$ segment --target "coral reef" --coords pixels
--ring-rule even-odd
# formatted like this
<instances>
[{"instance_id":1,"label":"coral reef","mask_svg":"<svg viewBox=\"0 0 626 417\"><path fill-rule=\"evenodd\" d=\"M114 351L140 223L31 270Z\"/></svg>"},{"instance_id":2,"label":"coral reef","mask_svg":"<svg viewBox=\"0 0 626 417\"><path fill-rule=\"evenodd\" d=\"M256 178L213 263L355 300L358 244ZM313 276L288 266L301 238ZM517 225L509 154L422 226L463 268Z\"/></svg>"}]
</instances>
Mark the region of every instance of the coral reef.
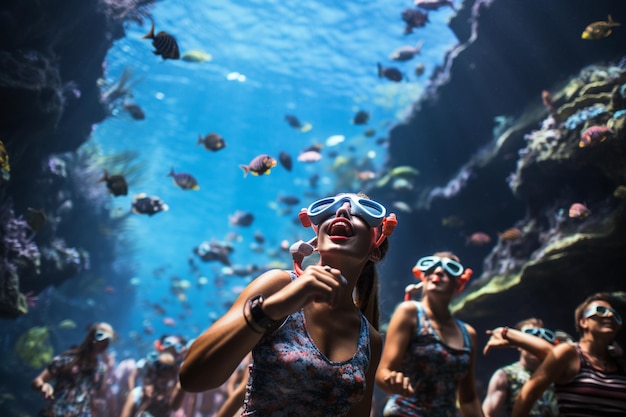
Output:
<instances>
[{"instance_id":1,"label":"coral reef","mask_svg":"<svg viewBox=\"0 0 626 417\"><path fill-rule=\"evenodd\" d=\"M575 306L590 293L603 290L612 291L623 289L621 259L626 252L624 202L615 189L626 182L625 104L623 50L617 38L605 38L606 42L582 43L577 35L585 26L595 6L581 0L538 2L464 1L463 6L450 23L460 42L448 55L445 63L405 121L393 127L389 134L389 155L383 175L397 166L411 166L424 173L410 194L401 194L389 187L366 189L367 194L384 202L405 202L412 210L400 214L400 225L392 239L392 245L409 249L415 256L408 258L403 250L391 250L383 267L385 282L381 295L383 315L393 310L411 279L409 272L418 256L442 249L453 250L475 273L471 283L455 302L455 312L478 329L487 329L532 316L541 316L549 327L557 323L567 331L575 334L571 317ZM580 148L581 134L591 125L611 130L605 141ZM583 218L570 218L567 211L572 203L586 203L592 214ZM468 237L477 231L491 236L493 244L478 246L470 245ZM499 233L515 226L522 233L518 239L503 239ZM551 91L553 109L542 105L542 90ZM486 381L494 369L485 366L478 370L478 377ZM626 4L611 3L611 12L626 13ZM511 322L503 323L503 310ZM479 332L479 345L487 339ZM555 31L553 21L562 23ZM454 223L443 221L454 217Z\"/></svg>"},{"instance_id":2,"label":"coral reef","mask_svg":"<svg viewBox=\"0 0 626 417\"><path fill-rule=\"evenodd\" d=\"M28 312L28 307L26 299L19 289L20 283L19 276L39 274L41 265L39 248L32 242L32 232L24 220L16 218L9 202L5 202L0 208L0 252L0 317L17 317Z\"/></svg>"},{"instance_id":3,"label":"coral reef","mask_svg":"<svg viewBox=\"0 0 626 417\"><path fill-rule=\"evenodd\" d=\"M102 262L109 263L104 257L112 257L116 243L110 236L104 236L98 231L111 223L106 207L108 193L96 184L102 168L95 159L76 157L71 154L87 141L94 125L110 114L109 103L103 98L98 80L102 78L106 53L116 39L124 36L124 23L130 21L140 22L146 17L153 0L69 0L60 7L54 2L25 1L1 3L0 12L0 137L10 158L11 178L0 185L0 317L14 318L26 313L40 291L51 285L58 285L90 268L100 270ZM30 230L23 217L30 209L43 213L45 222L40 230ZM99 252L95 260L91 252ZM75 219L82 219L77 225Z\"/></svg>"}]
</instances>

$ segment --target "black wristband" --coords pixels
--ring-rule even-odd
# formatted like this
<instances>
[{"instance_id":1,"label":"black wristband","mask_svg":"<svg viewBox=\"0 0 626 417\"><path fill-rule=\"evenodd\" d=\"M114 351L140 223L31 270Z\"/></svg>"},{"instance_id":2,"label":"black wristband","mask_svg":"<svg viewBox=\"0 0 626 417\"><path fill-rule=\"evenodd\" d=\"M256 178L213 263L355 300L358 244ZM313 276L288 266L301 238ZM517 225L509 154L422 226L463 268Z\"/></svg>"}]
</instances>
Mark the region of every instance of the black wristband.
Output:
<instances>
[{"instance_id":1,"label":"black wristband","mask_svg":"<svg viewBox=\"0 0 626 417\"><path fill-rule=\"evenodd\" d=\"M263 295L258 295L251 298L248 301L252 320L255 324L264 329L268 329L274 326L277 322L268 317L263 310L262 307L264 300Z\"/></svg>"}]
</instances>

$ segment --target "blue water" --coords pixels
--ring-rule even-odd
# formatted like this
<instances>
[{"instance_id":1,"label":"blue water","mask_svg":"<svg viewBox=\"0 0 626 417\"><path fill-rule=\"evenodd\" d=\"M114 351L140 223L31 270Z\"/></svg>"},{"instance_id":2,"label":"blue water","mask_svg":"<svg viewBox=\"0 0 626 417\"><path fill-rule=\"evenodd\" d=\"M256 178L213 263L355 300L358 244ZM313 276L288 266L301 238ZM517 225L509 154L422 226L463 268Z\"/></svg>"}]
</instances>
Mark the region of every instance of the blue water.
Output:
<instances>
[{"instance_id":1,"label":"blue water","mask_svg":"<svg viewBox=\"0 0 626 417\"><path fill-rule=\"evenodd\" d=\"M184 1L160 1L152 11L157 31L167 31L177 38L182 53L197 48L213 56L210 62L165 61L153 54L151 42L140 38L150 30L150 23L128 25L126 37L116 42L106 58L106 82L115 82L126 67L134 73L133 101L145 109L146 119L138 122L122 111L96 127L92 140L100 144L106 155L127 150L137 150L144 165L141 182L130 184L129 196L112 199L112 210L129 210L133 195L142 192L162 198L171 210L151 217L133 215L124 237L136 250L122 259L136 268L138 281L134 310L127 323L117 324L121 334L134 330L140 332L145 319L160 333L175 331L191 337L223 312L241 287L254 277L228 277L222 287L213 282L223 266L216 262L202 263L191 250L203 241L224 241L230 232L241 234L242 242L231 242L236 250L231 256L232 263L265 265L274 260L289 262L289 257L270 257L284 238L291 242L312 237L312 233L293 222L299 208L314 200L308 193L323 195L340 191L358 191L359 183L352 180L353 190L336 190L337 175L328 151L360 161L370 160L376 170L385 162L385 146L374 143L395 123L401 122L425 86L432 70L442 62L445 51L457 41L446 24L452 13L449 8L430 13L430 24L405 36L401 12L412 4L400 0L361 1ZM268 176L245 178L238 164L247 164L258 154L267 153L276 158L284 150L295 160L292 173L277 165ZM315 143L323 144L330 135L345 135L346 141L334 148L324 147L322 162L307 164L295 161L299 152ZM425 42L421 54L407 63L394 63L387 58L391 52L402 45L415 45L420 38ZM199 181L200 191L182 191L166 176L171 169L192 174ZM191 288L185 294L192 311L189 316L169 290L172 276L191 282ZM196 145L197 137L212 132L222 134L228 146L215 153ZM409 80L397 84L377 76L376 63L398 67ZM256 221L248 228L229 225L229 216L237 210L252 211ZM277 197L291 195L302 198L291 214L281 214ZM164 327L162 317L144 303L160 303L178 323L177 327ZM289 113L314 126L306 134L290 127L283 117ZM372 114L368 126L351 125L352 116L361 108ZM264 254L249 249L258 230L266 237ZM419 80L413 72L416 62L424 63L427 71ZM316 173L321 177L317 190L310 189L309 178ZM245 76L245 81L229 80L227 75L235 72ZM208 278L208 285L197 289L196 280L202 276ZM194 257L199 270L191 271L187 259ZM368 128L376 129L376 136L366 138L363 133ZM153 272L162 266L166 271L159 277Z\"/></svg>"}]
</instances>

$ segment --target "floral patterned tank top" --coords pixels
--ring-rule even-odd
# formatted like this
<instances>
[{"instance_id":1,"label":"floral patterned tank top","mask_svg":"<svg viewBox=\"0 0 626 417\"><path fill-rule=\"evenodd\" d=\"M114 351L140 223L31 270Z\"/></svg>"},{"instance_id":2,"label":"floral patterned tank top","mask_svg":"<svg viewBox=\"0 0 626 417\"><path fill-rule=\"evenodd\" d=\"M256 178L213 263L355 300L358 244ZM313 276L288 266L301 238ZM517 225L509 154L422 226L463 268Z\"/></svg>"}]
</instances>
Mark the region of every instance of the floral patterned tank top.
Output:
<instances>
[{"instance_id":1,"label":"floral patterned tank top","mask_svg":"<svg viewBox=\"0 0 626 417\"><path fill-rule=\"evenodd\" d=\"M370 342L369 324L365 316L361 314L361 328L356 352L349 360L342 362L332 362L317 348L307 330L304 311L301 310L287 317L279 329L269 335L265 335L252 351L252 362L249 367L249 377L242 416L316 417L343 416L364 398L366 387L366 376L370 360ZM292 280L296 276L292 272Z\"/></svg>"},{"instance_id":2,"label":"floral patterned tank top","mask_svg":"<svg viewBox=\"0 0 626 417\"><path fill-rule=\"evenodd\" d=\"M432 326L421 302L415 302L417 309L417 327L416 332L411 339L400 370L409 377L415 393L412 397L404 397L397 395L391 396L384 407L384 417L400 416L407 417L451 417L457 415L456 397L458 381L466 375L469 369L471 352L471 343L467 329L462 321L456 320L464 339L464 345L462 349L453 349L442 342Z\"/></svg>"}]
</instances>

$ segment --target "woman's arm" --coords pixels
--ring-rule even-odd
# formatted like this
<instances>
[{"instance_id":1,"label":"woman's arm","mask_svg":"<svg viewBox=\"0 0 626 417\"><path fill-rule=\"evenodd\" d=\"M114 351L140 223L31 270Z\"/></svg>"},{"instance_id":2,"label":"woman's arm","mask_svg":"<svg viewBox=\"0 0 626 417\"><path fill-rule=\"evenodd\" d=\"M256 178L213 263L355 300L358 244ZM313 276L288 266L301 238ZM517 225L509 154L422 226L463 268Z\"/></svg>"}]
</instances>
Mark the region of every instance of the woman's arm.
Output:
<instances>
[{"instance_id":1,"label":"woman's arm","mask_svg":"<svg viewBox=\"0 0 626 417\"><path fill-rule=\"evenodd\" d=\"M534 404L548 387L551 383L558 382L564 383L568 381L579 372L579 363L578 354L573 346L566 344L561 344L556 346L533 373L530 379L525 383L517 397L513 408L512 417L527 417Z\"/></svg>"},{"instance_id":2,"label":"woman's arm","mask_svg":"<svg viewBox=\"0 0 626 417\"><path fill-rule=\"evenodd\" d=\"M370 357L370 361L366 377L366 392L362 401L357 405L351 408L346 417L358 417L369 416L371 412L373 394L374 390L376 373L381 357L383 347L382 338L376 329L371 324L369 329L370 335L370 346L371 352Z\"/></svg>"},{"instance_id":3,"label":"woman's arm","mask_svg":"<svg viewBox=\"0 0 626 417\"><path fill-rule=\"evenodd\" d=\"M245 356L256 345L263 335L253 328L246 322L252 319L244 316L243 309L250 298L261 294L266 298L261 310L269 319L281 320L316 299L326 300L332 306L344 292L340 290L345 284L341 280L340 271L335 269L331 271L320 265L311 265L293 282L289 273L283 270L272 270L263 274L248 285L242 292L228 312L196 339L190 348L180 370L180 380L184 390L192 392L204 391L222 385Z\"/></svg>"},{"instance_id":4,"label":"woman's arm","mask_svg":"<svg viewBox=\"0 0 626 417\"><path fill-rule=\"evenodd\" d=\"M251 297L261 294L267 299L263 307L265 314L272 318L277 318L268 313L266 305L269 296L288 284L290 279L289 274L284 271L273 270L265 273L249 284L239 296L229 310L210 327L194 340L181 366L179 374L182 387L185 391L194 392L199 392L219 387L228 379L245 356L264 335L253 330L247 323L243 313L244 306Z\"/></svg>"},{"instance_id":5,"label":"woman's arm","mask_svg":"<svg viewBox=\"0 0 626 417\"><path fill-rule=\"evenodd\" d=\"M491 335L483 351L486 356L492 348L509 347L518 347L526 350L541 360L543 360L552 350L554 346L540 337L525 333L515 329L506 327L499 327L486 332Z\"/></svg>"},{"instance_id":6,"label":"woman's arm","mask_svg":"<svg viewBox=\"0 0 626 417\"><path fill-rule=\"evenodd\" d=\"M485 417L496 417L501 415L505 408L508 397L508 382L506 374L501 368L495 371L490 380L487 393L482 403L482 407Z\"/></svg>"},{"instance_id":7,"label":"woman's arm","mask_svg":"<svg viewBox=\"0 0 626 417\"><path fill-rule=\"evenodd\" d=\"M185 395L185 391L183 391L181 387L180 382L177 382L172 391L170 399L170 407L172 411L178 410L181 406L183 402Z\"/></svg>"},{"instance_id":8,"label":"woman's arm","mask_svg":"<svg viewBox=\"0 0 626 417\"><path fill-rule=\"evenodd\" d=\"M411 396L414 388L410 385L409 378L399 371L410 341L412 335L415 331L417 324L417 312L415 304L410 301L399 304L392 316L386 333L385 342L379 367L376 373L376 381L381 390L388 394L398 394L404 396Z\"/></svg>"},{"instance_id":9,"label":"woman's arm","mask_svg":"<svg viewBox=\"0 0 626 417\"><path fill-rule=\"evenodd\" d=\"M458 390L458 398L460 406L460 412L463 417L483 417L483 413L480 401L476 393L475 384L476 344L477 346L476 331L472 326L465 324L465 325L470 337L471 347L470 362L467 374L459 381Z\"/></svg>"}]
</instances>

